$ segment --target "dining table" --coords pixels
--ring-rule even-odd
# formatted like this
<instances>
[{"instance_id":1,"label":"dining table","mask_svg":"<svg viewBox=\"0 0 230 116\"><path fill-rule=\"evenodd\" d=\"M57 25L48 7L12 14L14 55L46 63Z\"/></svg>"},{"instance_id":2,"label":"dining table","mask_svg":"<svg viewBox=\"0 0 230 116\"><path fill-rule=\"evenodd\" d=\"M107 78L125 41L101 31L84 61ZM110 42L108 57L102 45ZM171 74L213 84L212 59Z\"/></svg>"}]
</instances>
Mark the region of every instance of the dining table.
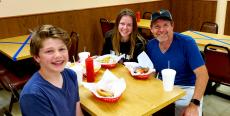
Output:
<instances>
[{"instance_id":1,"label":"dining table","mask_svg":"<svg viewBox=\"0 0 230 116\"><path fill-rule=\"evenodd\" d=\"M151 20L149 19L140 19L139 23L138 21L137 24L139 28L150 29Z\"/></svg>"},{"instance_id":2,"label":"dining table","mask_svg":"<svg viewBox=\"0 0 230 116\"><path fill-rule=\"evenodd\" d=\"M185 95L185 91L176 86L174 86L173 90L168 92L169 91L164 91L162 81L156 78L155 77L155 73L151 74L148 79L142 80L132 77L129 71L125 66L121 64L117 64L115 68L110 68L109 71L111 71L116 77L120 78L124 78L124 79L126 83L126 88L117 102L113 103L102 101L94 96L88 89L83 86L79 87L80 100L82 108L91 115L110 116L144 116L151 115L168 106L172 104L176 101L181 98ZM95 83L99 81L103 75L106 69L102 67L96 75L95 79Z\"/></svg>"},{"instance_id":3,"label":"dining table","mask_svg":"<svg viewBox=\"0 0 230 116\"><path fill-rule=\"evenodd\" d=\"M192 37L196 42L199 48L200 46L201 50L202 51L205 45L209 44L213 44L217 45L224 46L230 49L230 36L228 35L217 34L204 32L196 31L189 30L189 31L182 32L181 34L187 35Z\"/></svg>"},{"instance_id":4,"label":"dining table","mask_svg":"<svg viewBox=\"0 0 230 116\"><path fill-rule=\"evenodd\" d=\"M149 19L140 19L139 23L138 21L137 24L138 28L150 29L151 20ZM111 23L115 23L115 20L112 20Z\"/></svg>"},{"instance_id":5,"label":"dining table","mask_svg":"<svg viewBox=\"0 0 230 116\"><path fill-rule=\"evenodd\" d=\"M12 37L1 39L0 40L0 52L8 57L14 61L16 61L24 59L31 58L32 56L30 54L30 44L29 46L30 38L32 36L28 35L22 35L20 36Z\"/></svg>"}]
</instances>

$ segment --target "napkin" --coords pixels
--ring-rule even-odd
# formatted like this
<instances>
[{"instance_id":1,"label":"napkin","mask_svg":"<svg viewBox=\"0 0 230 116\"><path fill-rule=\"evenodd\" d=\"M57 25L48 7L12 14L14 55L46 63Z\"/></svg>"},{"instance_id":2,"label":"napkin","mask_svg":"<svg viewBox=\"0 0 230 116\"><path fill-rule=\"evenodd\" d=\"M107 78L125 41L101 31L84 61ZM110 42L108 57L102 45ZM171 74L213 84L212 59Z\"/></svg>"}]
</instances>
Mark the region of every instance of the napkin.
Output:
<instances>
[{"instance_id":1,"label":"napkin","mask_svg":"<svg viewBox=\"0 0 230 116\"><path fill-rule=\"evenodd\" d=\"M123 78L119 78L117 77L111 72L107 69L104 73L102 78L101 79L101 80L96 83L89 83L83 82L83 86L89 90L97 96L95 97L104 98L108 98L110 97L106 97L100 96L97 92L96 93L97 89L102 89L113 92L114 94L114 96L109 98L115 98L120 96L124 91L126 87L126 84L124 79Z\"/></svg>"},{"instance_id":2,"label":"napkin","mask_svg":"<svg viewBox=\"0 0 230 116\"><path fill-rule=\"evenodd\" d=\"M144 50L143 52L138 55L137 57L138 63L141 65L139 66L146 67L147 67L151 69L154 69L154 66L152 62Z\"/></svg>"}]
</instances>

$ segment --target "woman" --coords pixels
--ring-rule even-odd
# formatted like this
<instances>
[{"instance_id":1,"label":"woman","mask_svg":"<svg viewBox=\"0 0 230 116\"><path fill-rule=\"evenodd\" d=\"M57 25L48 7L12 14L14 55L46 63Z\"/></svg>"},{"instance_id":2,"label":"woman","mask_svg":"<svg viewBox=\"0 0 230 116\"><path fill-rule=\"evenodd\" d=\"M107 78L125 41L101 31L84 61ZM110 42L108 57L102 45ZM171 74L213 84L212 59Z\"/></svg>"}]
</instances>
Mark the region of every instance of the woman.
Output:
<instances>
[{"instance_id":1,"label":"woman","mask_svg":"<svg viewBox=\"0 0 230 116\"><path fill-rule=\"evenodd\" d=\"M137 62L137 57L143 50L144 52L146 42L144 38L138 33L138 31L135 13L132 10L128 9L124 9L122 10L121 10L116 19L114 29L108 32L105 38L105 42L103 48L102 54L111 54L120 55L125 54L125 59L124 57L123 61L132 61Z\"/></svg>"},{"instance_id":2,"label":"woman","mask_svg":"<svg viewBox=\"0 0 230 116\"><path fill-rule=\"evenodd\" d=\"M80 102L79 98L77 78L76 74L72 70L64 68L69 58L68 53L68 49L70 45L71 41L67 32L57 27L50 25L43 25L33 32L32 31L32 35L30 45L30 52L34 59L39 64L40 68L37 72L35 72L31 78L24 87L20 95L20 106L23 116L65 116L63 115L70 116L79 116L83 115L80 106Z\"/></svg>"}]
</instances>

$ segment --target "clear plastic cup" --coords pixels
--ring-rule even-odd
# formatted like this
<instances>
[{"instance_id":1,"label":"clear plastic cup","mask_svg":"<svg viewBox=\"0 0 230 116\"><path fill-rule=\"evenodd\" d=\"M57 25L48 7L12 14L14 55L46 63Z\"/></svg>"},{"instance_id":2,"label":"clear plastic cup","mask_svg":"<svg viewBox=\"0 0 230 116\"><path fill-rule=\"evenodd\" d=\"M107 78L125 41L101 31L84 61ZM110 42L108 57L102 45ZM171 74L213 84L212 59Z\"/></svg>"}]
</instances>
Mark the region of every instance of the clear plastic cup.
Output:
<instances>
[{"instance_id":1,"label":"clear plastic cup","mask_svg":"<svg viewBox=\"0 0 230 116\"><path fill-rule=\"evenodd\" d=\"M162 77L164 90L167 91L172 91L173 89L174 83L176 72L175 70L171 69L164 69L161 71Z\"/></svg>"}]
</instances>

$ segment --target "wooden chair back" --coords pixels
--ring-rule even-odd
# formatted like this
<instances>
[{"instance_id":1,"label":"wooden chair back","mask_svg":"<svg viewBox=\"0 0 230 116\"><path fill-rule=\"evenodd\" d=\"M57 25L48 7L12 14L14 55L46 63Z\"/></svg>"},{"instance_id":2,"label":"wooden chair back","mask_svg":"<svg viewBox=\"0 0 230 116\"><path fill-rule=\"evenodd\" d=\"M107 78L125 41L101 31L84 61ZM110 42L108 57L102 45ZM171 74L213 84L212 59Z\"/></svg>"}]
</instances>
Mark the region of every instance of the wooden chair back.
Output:
<instances>
[{"instance_id":1,"label":"wooden chair back","mask_svg":"<svg viewBox=\"0 0 230 116\"><path fill-rule=\"evenodd\" d=\"M206 32L218 34L218 24L211 22L203 22L201 27L200 30L202 32Z\"/></svg>"},{"instance_id":2,"label":"wooden chair back","mask_svg":"<svg viewBox=\"0 0 230 116\"><path fill-rule=\"evenodd\" d=\"M230 51L227 47L221 46L210 44L209 44L205 46L204 53L205 60L209 75L209 77L210 81L215 82L226 85L230 86Z\"/></svg>"},{"instance_id":3,"label":"wooden chair back","mask_svg":"<svg viewBox=\"0 0 230 116\"><path fill-rule=\"evenodd\" d=\"M69 61L71 62L75 61L73 59L74 57L77 62L78 58L78 50L79 38L79 34L76 32L72 31L70 35L71 41L71 45L69 49Z\"/></svg>"},{"instance_id":4,"label":"wooden chair back","mask_svg":"<svg viewBox=\"0 0 230 116\"><path fill-rule=\"evenodd\" d=\"M100 18L100 22L103 36L104 38L107 31L108 33L108 31L113 29L114 25L114 23L111 23L108 19L102 18Z\"/></svg>"}]
</instances>

